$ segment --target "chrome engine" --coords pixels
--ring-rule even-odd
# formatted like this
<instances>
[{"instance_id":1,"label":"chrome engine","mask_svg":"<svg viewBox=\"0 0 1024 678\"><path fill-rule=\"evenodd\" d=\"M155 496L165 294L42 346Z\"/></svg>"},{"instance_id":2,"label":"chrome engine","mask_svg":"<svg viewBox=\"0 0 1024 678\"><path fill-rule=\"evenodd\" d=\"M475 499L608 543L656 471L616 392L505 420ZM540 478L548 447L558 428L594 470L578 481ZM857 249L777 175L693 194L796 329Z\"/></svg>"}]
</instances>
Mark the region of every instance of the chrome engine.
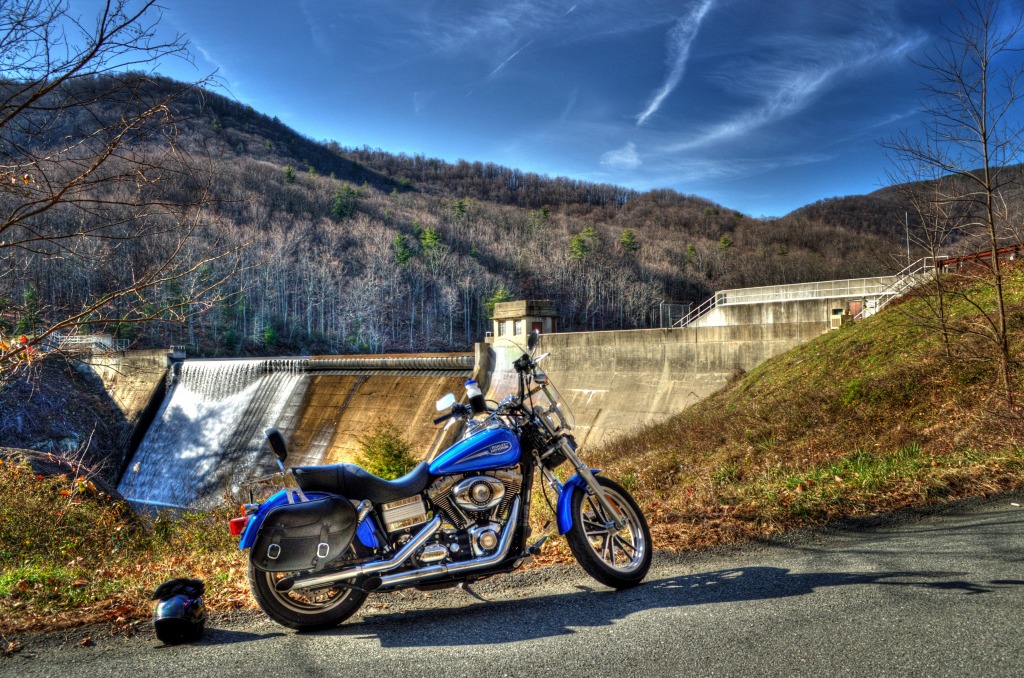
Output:
<instances>
[{"instance_id":1,"label":"chrome engine","mask_svg":"<svg viewBox=\"0 0 1024 678\"><path fill-rule=\"evenodd\" d=\"M415 557L422 564L448 559L458 561L487 556L497 548L507 521L511 504L519 494L524 478L517 467L481 473L454 475L439 479L426 491L437 514L442 518L443 528L438 532L437 539L424 547Z\"/></svg>"},{"instance_id":2,"label":"chrome engine","mask_svg":"<svg viewBox=\"0 0 1024 678\"><path fill-rule=\"evenodd\" d=\"M492 476L473 476L465 479L457 483L451 490L454 496L453 500L456 506L466 511L473 512L485 511L493 508L499 504L505 493L505 486L503 482Z\"/></svg>"},{"instance_id":3,"label":"chrome engine","mask_svg":"<svg viewBox=\"0 0 1024 678\"><path fill-rule=\"evenodd\" d=\"M523 477L518 468L513 467L484 473L455 475L438 479L427 491L428 496L447 524L456 529L463 530L474 524L485 523L503 523L508 516L508 510L512 500L520 493Z\"/></svg>"}]
</instances>

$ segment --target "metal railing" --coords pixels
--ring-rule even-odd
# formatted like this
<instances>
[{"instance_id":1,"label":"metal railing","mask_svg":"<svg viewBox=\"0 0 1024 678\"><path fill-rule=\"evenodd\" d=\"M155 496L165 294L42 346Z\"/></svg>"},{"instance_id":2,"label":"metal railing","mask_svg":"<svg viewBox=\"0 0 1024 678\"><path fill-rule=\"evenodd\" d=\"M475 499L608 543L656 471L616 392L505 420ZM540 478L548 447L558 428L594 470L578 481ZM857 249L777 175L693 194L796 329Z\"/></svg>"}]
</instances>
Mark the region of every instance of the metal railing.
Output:
<instances>
[{"instance_id":1,"label":"metal railing","mask_svg":"<svg viewBox=\"0 0 1024 678\"><path fill-rule=\"evenodd\" d=\"M877 311L894 298L904 293L923 280L923 276L933 274L937 262L945 257L925 257L911 264L895 275L866 278L746 288L719 291L692 310L673 325L674 329L686 327L718 306L836 298L860 298L875 302L870 310L866 307L854 317L859 319Z\"/></svg>"},{"instance_id":2,"label":"metal railing","mask_svg":"<svg viewBox=\"0 0 1024 678\"><path fill-rule=\"evenodd\" d=\"M705 314L716 307L716 302L718 295L716 294L703 302L684 316L671 327L676 328L682 328L687 326L698 318Z\"/></svg>"},{"instance_id":3,"label":"metal railing","mask_svg":"<svg viewBox=\"0 0 1024 678\"><path fill-rule=\"evenodd\" d=\"M898 280L898 275L866 278L803 283L735 289L716 292L717 305L729 305L773 302L778 301L797 301L819 299L870 296L880 294Z\"/></svg>"},{"instance_id":4,"label":"metal railing","mask_svg":"<svg viewBox=\"0 0 1024 678\"><path fill-rule=\"evenodd\" d=\"M127 339L115 339L107 335L63 335L55 333L49 337L48 345L52 349L64 351L89 350L96 350L112 352L123 351L127 349L130 343Z\"/></svg>"}]
</instances>

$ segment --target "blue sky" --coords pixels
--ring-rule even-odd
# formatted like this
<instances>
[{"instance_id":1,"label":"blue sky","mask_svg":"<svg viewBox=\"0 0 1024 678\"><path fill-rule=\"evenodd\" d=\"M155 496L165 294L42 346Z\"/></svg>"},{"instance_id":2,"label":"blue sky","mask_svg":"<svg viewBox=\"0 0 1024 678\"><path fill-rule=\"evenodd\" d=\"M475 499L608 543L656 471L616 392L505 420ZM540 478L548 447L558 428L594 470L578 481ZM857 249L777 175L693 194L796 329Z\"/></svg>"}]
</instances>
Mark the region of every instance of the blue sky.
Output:
<instances>
[{"instance_id":1,"label":"blue sky","mask_svg":"<svg viewBox=\"0 0 1024 678\"><path fill-rule=\"evenodd\" d=\"M704 197L754 216L777 216L820 198L869 192L881 186L888 163L878 141L915 124L925 73L910 60L921 57L943 31L939 19L953 20L951 0L519 0L300 0L296 2L167 0L162 27L184 33L192 43L196 66L168 62L159 69L172 77L195 79L215 70L230 95L316 139L453 160L488 161L539 173L628 186L636 189L667 188Z\"/></svg>"}]
</instances>

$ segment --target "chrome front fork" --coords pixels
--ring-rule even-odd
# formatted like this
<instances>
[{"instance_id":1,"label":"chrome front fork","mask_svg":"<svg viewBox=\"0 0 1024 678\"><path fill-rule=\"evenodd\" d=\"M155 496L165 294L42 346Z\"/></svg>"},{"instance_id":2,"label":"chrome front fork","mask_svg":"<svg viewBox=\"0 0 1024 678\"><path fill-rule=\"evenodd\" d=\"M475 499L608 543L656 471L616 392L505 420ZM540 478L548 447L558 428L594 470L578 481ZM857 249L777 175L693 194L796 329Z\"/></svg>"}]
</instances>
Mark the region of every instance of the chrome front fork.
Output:
<instances>
[{"instance_id":1,"label":"chrome front fork","mask_svg":"<svg viewBox=\"0 0 1024 678\"><path fill-rule=\"evenodd\" d=\"M610 528L623 529L626 524L624 517L617 507L608 500L604 488L600 485L587 464L582 461L576 452L577 447L574 440L564 436L559 439L560 449L587 487L587 493L595 498L610 519L610 523L606 527ZM550 486L558 492L562 492L562 487L551 471L542 465L543 472Z\"/></svg>"}]
</instances>

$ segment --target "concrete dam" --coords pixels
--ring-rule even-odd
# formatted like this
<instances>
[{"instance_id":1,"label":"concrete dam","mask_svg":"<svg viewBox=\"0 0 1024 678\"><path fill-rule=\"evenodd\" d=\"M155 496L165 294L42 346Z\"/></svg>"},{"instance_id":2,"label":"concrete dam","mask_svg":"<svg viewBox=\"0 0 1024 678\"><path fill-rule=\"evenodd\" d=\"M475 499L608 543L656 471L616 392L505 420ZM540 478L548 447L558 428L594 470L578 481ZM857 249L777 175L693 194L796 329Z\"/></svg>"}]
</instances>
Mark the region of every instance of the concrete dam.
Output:
<instances>
[{"instance_id":1,"label":"concrete dam","mask_svg":"<svg viewBox=\"0 0 1024 678\"><path fill-rule=\"evenodd\" d=\"M664 420L721 389L737 374L750 370L763 362L827 331L827 323L791 321L772 324L555 334L542 336L539 350L551 353L541 365L551 378L575 416L577 440L583 445L614 444L615 438L644 425Z\"/></svg>"},{"instance_id":2,"label":"concrete dam","mask_svg":"<svg viewBox=\"0 0 1024 678\"><path fill-rule=\"evenodd\" d=\"M306 465L350 461L360 450L358 442L381 418L395 423L417 457L426 458L453 442L459 431L433 426L434 402L448 391L462 397L464 380L476 377L492 401L508 396L509 380L495 378L493 366L503 362L490 342L476 345L474 353L367 356L329 356L251 360L187 360L167 370L166 387L150 389L162 401L149 427L140 420L141 394L156 372L149 351L135 369L125 353L100 374L115 401L122 403L127 421L136 422L132 440L141 440L121 479L119 490L129 500L154 506L205 507L216 505L246 480L277 468L263 443L263 431L272 425L282 430L290 446L289 464ZM494 339L511 339L523 347L532 328L542 332L539 351L551 353L542 364L575 416L577 439L584 445L606 445L635 428L666 419L722 388L732 377L848 321L861 309L907 286L906 276L778 286L716 293L700 314L672 328L620 331L557 333L551 302L510 302L495 305Z\"/></svg>"},{"instance_id":3,"label":"concrete dam","mask_svg":"<svg viewBox=\"0 0 1024 678\"><path fill-rule=\"evenodd\" d=\"M495 377L493 365L504 362L488 344L477 344L475 354L319 357L248 360L184 360L167 370L165 396L120 481L119 490L128 500L157 507L212 507L237 490L244 481L277 470L272 456L263 442L265 428L279 427L289 444L289 465L307 465L351 461L360 450L358 442L381 419L391 420L412 446L415 457L426 458L454 441L458 427L446 431L432 423L435 402L448 391L462 397L466 379L476 377L491 400L501 400L515 383ZM583 445L606 444L639 425L663 420L720 389L739 370L746 370L822 332L822 324L793 322L768 326L714 327L552 334L542 336L539 351L551 353L541 364L576 417L578 439Z\"/></svg>"}]
</instances>

